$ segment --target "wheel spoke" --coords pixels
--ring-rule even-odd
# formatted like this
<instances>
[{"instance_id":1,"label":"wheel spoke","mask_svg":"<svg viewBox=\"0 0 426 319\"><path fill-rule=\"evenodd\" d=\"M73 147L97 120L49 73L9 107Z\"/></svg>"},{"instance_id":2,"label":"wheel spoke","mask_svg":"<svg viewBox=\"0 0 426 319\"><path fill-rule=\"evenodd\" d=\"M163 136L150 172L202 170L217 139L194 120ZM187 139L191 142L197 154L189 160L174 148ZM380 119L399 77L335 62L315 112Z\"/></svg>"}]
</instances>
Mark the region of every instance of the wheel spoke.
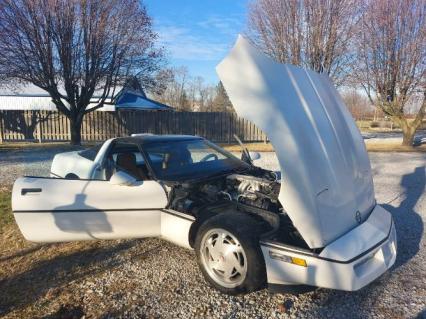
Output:
<instances>
[{"instance_id":1,"label":"wheel spoke","mask_svg":"<svg viewBox=\"0 0 426 319\"><path fill-rule=\"evenodd\" d=\"M219 235L219 236L216 241L214 246L216 250L218 253L222 253L222 255L225 251L225 245L223 241L224 239L222 235Z\"/></svg>"},{"instance_id":2,"label":"wheel spoke","mask_svg":"<svg viewBox=\"0 0 426 319\"><path fill-rule=\"evenodd\" d=\"M242 252L242 249L240 245L229 245L230 247L228 248L228 252L233 253L238 253Z\"/></svg>"},{"instance_id":3,"label":"wheel spoke","mask_svg":"<svg viewBox=\"0 0 426 319\"><path fill-rule=\"evenodd\" d=\"M210 264L213 269L223 272L225 272L224 263L220 261L211 261Z\"/></svg>"},{"instance_id":4,"label":"wheel spoke","mask_svg":"<svg viewBox=\"0 0 426 319\"><path fill-rule=\"evenodd\" d=\"M218 260L220 256L220 252L217 248L217 243L218 241L216 239L216 243L214 246L212 241L210 241L207 243L207 247L210 255L213 259L213 260L217 261Z\"/></svg>"},{"instance_id":5,"label":"wheel spoke","mask_svg":"<svg viewBox=\"0 0 426 319\"><path fill-rule=\"evenodd\" d=\"M240 261L235 258L234 267L238 273L242 275L244 273L244 269L242 265L241 266Z\"/></svg>"},{"instance_id":6,"label":"wheel spoke","mask_svg":"<svg viewBox=\"0 0 426 319\"><path fill-rule=\"evenodd\" d=\"M232 270L234 270L240 274L243 274L244 269L242 265L241 266L240 261L238 258L234 253L230 253L227 257L227 262L228 262L230 266L228 266L232 269L231 271L233 274L234 275L236 274L232 272Z\"/></svg>"},{"instance_id":7,"label":"wheel spoke","mask_svg":"<svg viewBox=\"0 0 426 319\"><path fill-rule=\"evenodd\" d=\"M234 263L230 261L228 261L224 263L224 275L225 279L230 280L233 274L234 270Z\"/></svg>"}]
</instances>

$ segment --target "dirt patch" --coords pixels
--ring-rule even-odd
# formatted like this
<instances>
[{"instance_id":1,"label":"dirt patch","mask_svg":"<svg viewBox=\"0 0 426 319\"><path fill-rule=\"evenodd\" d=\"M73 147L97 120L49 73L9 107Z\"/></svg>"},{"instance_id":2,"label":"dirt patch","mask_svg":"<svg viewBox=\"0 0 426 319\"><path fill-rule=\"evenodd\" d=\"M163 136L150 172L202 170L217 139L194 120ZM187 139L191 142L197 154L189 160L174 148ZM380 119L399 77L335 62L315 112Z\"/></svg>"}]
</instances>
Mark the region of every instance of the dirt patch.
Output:
<instances>
[{"instance_id":1,"label":"dirt patch","mask_svg":"<svg viewBox=\"0 0 426 319\"><path fill-rule=\"evenodd\" d=\"M0 249L1 253L0 264L0 290L5 293L0 294L0 316L15 318L35 318L43 314L56 314L55 318L72 318L77 314L84 314L81 306L83 296L78 291L77 285L88 278L93 279L114 267L119 267L113 256L133 246L134 241L112 241L84 242L57 244L36 244L25 241L16 226L12 224L5 227L0 238Z\"/></svg>"}]
</instances>

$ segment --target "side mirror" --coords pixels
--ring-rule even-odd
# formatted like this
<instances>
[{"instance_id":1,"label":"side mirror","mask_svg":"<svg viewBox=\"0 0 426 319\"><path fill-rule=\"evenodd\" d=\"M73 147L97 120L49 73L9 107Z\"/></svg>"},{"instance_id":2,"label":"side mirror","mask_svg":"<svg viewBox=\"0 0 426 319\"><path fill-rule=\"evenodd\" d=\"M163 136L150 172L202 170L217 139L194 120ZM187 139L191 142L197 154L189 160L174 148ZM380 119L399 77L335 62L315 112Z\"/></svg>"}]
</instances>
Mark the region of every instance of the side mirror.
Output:
<instances>
[{"instance_id":1,"label":"side mirror","mask_svg":"<svg viewBox=\"0 0 426 319\"><path fill-rule=\"evenodd\" d=\"M249 152L250 157L252 161L260 159L261 157L260 153L256 152Z\"/></svg>"},{"instance_id":2,"label":"side mirror","mask_svg":"<svg viewBox=\"0 0 426 319\"><path fill-rule=\"evenodd\" d=\"M129 186L135 185L137 183L137 179L132 176L129 174L123 171L118 171L112 175L109 182L112 184L116 185Z\"/></svg>"}]
</instances>

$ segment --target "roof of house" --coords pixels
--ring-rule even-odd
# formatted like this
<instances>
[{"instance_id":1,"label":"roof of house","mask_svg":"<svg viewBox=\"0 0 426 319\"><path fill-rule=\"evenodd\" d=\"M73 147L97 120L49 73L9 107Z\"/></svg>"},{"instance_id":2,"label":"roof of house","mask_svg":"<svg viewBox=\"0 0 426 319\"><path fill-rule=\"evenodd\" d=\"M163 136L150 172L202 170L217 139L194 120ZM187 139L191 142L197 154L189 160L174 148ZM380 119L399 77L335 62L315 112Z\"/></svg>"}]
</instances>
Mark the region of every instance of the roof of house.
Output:
<instances>
[{"instance_id":1,"label":"roof of house","mask_svg":"<svg viewBox=\"0 0 426 319\"><path fill-rule=\"evenodd\" d=\"M0 96L29 97L50 97L49 93L42 89L31 83L26 84L19 84L8 86L4 85L0 86ZM94 92L93 97L94 98L100 97L103 94L102 89L99 89ZM123 86L117 86L115 92L120 92L123 88ZM62 94L66 94L63 88L59 87L59 92Z\"/></svg>"},{"instance_id":2,"label":"roof of house","mask_svg":"<svg viewBox=\"0 0 426 319\"><path fill-rule=\"evenodd\" d=\"M11 87L0 86L0 109L7 110L55 110L56 108L48 93L42 89L32 84L26 85L19 85ZM127 109L136 110L174 110L169 106L153 100L147 97L140 86L138 90L134 86L130 88L124 87L117 87L115 92L119 92L115 98L107 100L103 108L99 110L111 111ZM95 106L97 102L96 99L100 97L103 92L100 90L96 90L93 96L93 102L88 106L89 108ZM60 92L64 94L66 92Z\"/></svg>"},{"instance_id":3,"label":"roof of house","mask_svg":"<svg viewBox=\"0 0 426 319\"><path fill-rule=\"evenodd\" d=\"M115 105L116 109L121 109L144 110L174 110L169 106L164 104L153 100L148 98L143 92L137 92L125 89L124 89L115 100Z\"/></svg>"}]
</instances>

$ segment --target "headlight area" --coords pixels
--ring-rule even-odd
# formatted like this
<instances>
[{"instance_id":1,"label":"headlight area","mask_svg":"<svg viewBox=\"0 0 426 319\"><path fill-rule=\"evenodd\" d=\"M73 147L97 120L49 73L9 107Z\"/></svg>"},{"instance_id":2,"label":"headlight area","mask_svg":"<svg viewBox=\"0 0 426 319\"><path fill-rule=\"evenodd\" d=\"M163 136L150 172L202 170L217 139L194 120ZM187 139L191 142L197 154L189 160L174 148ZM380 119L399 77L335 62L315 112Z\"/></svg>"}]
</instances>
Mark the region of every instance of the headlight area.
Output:
<instances>
[{"instance_id":1,"label":"headlight area","mask_svg":"<svg viewBox=\"0 0 426 319\"><path fill-rule=\"evenodd\" d=\"M324 248L319 255L306 250L302 250L295 247L275 242L261 241L260 243L266 266L268 285L273 286L276 292L278 286L304 285L351 291L355 291L365 286L377 278L391 267L395 262L397 251L396 231L392 219L390 219L387 231L383 234L383 224L378 229L373 226L378 221L377 214L382 215L389 212L378 206L378 212L372 214L372 219L362 224Z\"/></svg>"},{"instance_id":2,"label":"headlight area","mask_svg":"<svg viewBox=\"0 0 426 319\"><path fill-rule=\"evenodd\" d=\"M296 257L292 257L281 253L274 252L270 250L269 253L270 258L273 259L279 260L285 262L304 267L307 267L307 264L305 259L300 258Z\"/></svg>"}]
</instances>

